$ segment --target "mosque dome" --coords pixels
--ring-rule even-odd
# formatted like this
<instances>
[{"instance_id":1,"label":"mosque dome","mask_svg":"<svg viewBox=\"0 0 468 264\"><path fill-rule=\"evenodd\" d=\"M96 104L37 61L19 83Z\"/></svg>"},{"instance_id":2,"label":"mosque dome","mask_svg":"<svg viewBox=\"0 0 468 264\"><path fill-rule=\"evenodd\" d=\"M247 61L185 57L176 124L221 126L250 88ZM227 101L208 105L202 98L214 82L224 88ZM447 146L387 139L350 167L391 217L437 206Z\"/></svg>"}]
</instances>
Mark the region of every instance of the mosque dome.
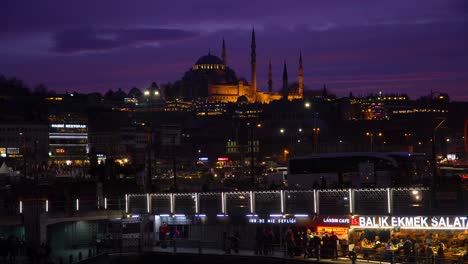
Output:
<instances>
[{"instance_id":1,"label":"mosque dome","mask_svg":"<svg viewBox=\"0 0 468 264\"><path fill-rule=\"evenodd\" d=\"M210 54L202 56L198 59L193 67L193 70L224 70L225 68L223 61L218 57Z\"/></svg>"}]
</instances>

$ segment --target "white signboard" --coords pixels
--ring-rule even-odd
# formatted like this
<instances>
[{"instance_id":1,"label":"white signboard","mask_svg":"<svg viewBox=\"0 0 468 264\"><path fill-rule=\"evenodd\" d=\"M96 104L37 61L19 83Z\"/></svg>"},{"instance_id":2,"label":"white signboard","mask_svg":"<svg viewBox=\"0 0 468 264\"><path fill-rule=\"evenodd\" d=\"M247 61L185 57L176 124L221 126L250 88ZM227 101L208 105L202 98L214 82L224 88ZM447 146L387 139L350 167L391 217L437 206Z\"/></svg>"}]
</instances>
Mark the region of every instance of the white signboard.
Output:
<instances>
[{"instance_id":1,"label":"white signboard","mask_svg":"<svg viewBox=\"0 0 468 264\"><path fill-rule=\"evenodd\" d=\"M351 224L353 227L372 228L394 228L397 227L402 228L429 229L468 229L468 216L359 216L351 219Z\"/></svg>"},{"instance_id":2,"label":"white signboard","mask_svg":"<svg viewBox=\"0 0 468 264\"><path fill-rule=\"evenodd\" d=\"M252 218L248 220L250 224L292 224L296 223L296 219L294 218L269 218L265 219L261 218Z\"/></svg>"},{"instance_id":3,"label":"white signboard","mask_svg":"<svg viewBox=\"0 0 468 264\"><path fill-rule=\"evenodd\" d=\"M54 128L86 128L86 125L84 124L51 124L51 127Z\"/></svg>"}]
</instances>

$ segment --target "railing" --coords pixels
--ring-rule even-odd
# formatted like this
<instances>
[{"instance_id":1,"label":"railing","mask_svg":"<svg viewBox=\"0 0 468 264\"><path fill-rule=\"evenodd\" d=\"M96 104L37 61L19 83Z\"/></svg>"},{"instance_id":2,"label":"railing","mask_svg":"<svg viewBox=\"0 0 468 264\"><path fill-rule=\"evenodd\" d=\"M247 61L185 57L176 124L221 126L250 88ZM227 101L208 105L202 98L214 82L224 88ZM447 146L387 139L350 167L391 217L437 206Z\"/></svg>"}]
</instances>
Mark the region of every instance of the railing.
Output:
<instances>
[{"instance_id":1,"label":"railing","mask_svg":"<svg viewBox=\"0 0 468 264\"><path fill-rule=\"evenodd\" d=\"M230 254L246 256L261 256L270 257L307 259L320 261L324 259L340 259L340 261L347 260L352 263L360 262L387 263L395 264L400 263L443 264L457 264L466 263L467 260L460 257L448 257L440 258L435 255L429 256L415 254L407 255L403 255L393 251L383 252L360 250L351 251L351 252L339 248L335 251L330 247L325 247L321 246L314 248L301 246L297 245L288 249L286 245L273 244L266 248L239 248L233 245L219 244L213 241L191 240L177 239L158 241L154 243L145 244L141 240L135 239L127 241L120 239L108 244L111 247L103 247L97 252L90 249L88 256L96 254L110 253L149 252L182 253L199 254ZM77 259L77 252L73 259Z\"/></svg>"},{"instance_id":2,"label":"railing","mask_svg":"<svg viewBox=\"0 0 468 264\"><path fill-rule=\"evenodd\" d=\"M51 213L62 212L71 213L102 210L120 210L124 213L141 214L183 214L187 215L206 214L214 215L219 214L238 216L249 214L267 215L272 214L286 214L343 215L347 214L356 215L403 215L428 214L432 213L430 205L431 193L429 189L424 187L416 187L412 188L385 188L363 189L328 189L306 190L284 190L194 193L163 193L141 194L126 194L119 197L78 197L66 200L50 200L46 198L33 200L23 200L7 203L4 208L0 208L0 215L8 215L21 214L33 207L41 213ZM454 207L453 214L459 213L460 207Z\"/></svg>"},{"instance_id":3,"label":"railing","mask_svg":"<svg viewBox=\"0 0 468 264\"><path fill-rule=\"evenodd\" d=\"M415 254L412 252L408 255L403 254L403 250L397 251L386 251L384 250L379 252L371 250L358 250L354 251L357 261L371 261L383 263L410 263L433 264L458 264L467 263L468 259L466 256L448 256L440 257L434 254L430 255Z\"/></svg>"},{"instance_id":4,"label":"railing","mask_svg":"<svg viewBox=\"0 0 468 264\"><path fill-rule=\"evenodd\" d=\"M263 215L276 214L314 214L343 215L347 214L364 215L384 215L391 214L400 215L430 212L430 193L428 188L420 187L412 188L390 188L368 189L331 189L309 190L282 190L194 193L168 193L146 194L127 194L127 213L142 214L146 213L155 214L184 214L188 215L205 214L215 215L220 214L235 216L244 216L248 214L259 214Z\"/></svg>"}]
</instances>

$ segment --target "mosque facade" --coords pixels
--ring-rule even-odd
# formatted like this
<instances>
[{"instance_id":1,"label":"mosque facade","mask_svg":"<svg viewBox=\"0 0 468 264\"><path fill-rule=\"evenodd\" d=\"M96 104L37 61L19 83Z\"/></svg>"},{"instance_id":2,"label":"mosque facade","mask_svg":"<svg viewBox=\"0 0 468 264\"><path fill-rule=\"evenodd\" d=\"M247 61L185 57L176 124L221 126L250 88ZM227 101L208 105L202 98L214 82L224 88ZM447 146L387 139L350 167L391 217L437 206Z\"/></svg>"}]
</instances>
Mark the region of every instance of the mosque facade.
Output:
<instances>
[{"instance_id":1,"label":"mosque facade","mask_svg":"<svg viewBox=\"0 0 468 264\"><path fill-rule=\"evenodd\" d=\"M234 102L238 102L238 100L245 100L251 103L270 103L271 101L283 99L291 100L303 98L303 77L302 54L299 55L299 60L297 85L289 86L286 63L284 63L283 74L283 83L281 91L277 92L273 92L272 72L271 60L269 64L268 83L268 91L259 91L257 88L257 71L256 52L255 31L252 29L251 48L251 75L250 84L247 80L237 77L236 72L228 66L227 61L226 46L223 38L222 47L222 54L220 58L210 53L199 58L189 71L187 71L181 81L182 91L186 99L206 98L209 102L221 102L225 103Z\"/></svg>"}]
</instances>

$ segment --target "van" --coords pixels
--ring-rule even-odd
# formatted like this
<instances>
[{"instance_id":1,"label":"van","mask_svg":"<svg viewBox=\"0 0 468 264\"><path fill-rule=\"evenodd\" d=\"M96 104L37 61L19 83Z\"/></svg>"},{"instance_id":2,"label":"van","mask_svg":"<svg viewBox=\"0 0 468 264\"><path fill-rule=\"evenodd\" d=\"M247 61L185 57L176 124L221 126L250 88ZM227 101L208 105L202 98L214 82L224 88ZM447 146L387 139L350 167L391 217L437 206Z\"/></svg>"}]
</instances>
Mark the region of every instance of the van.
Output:
<instances>
[{"instance_id":1,"label":"van","mask_svg":"<svg viewBox=\"0 0 468 264\"><path fill-rule=\"evenodd\" d=\"M288 171L288 167L275 167L277 168L272 168L268 169L268 173L266 174L265 181L269 186L274 185L279 187L286 186L286 176Z\"/></svg>"}]
</instances>

